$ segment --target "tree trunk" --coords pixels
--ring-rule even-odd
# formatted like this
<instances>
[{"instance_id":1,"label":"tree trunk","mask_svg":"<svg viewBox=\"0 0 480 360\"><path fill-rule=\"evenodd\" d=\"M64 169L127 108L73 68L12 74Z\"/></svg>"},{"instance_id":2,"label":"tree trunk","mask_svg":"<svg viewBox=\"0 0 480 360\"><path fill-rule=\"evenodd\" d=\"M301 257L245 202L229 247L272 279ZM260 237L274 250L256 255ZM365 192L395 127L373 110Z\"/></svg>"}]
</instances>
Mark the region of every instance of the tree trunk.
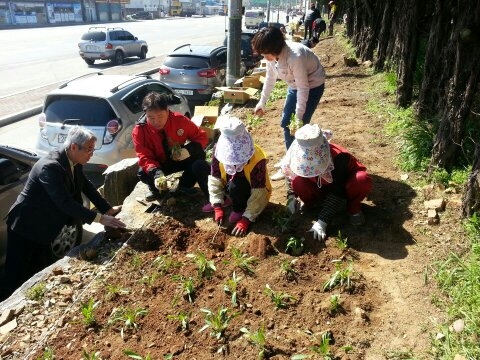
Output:
<instances>
[{"instance_id":1,"label":"tree trunk","mask_svg":"<svg viewBox=\"0 0 480 360\"><path fill-rule=\"evenodd\" d=\"M375 66L376 71L380 71L384 70L385 61L387 60L387 49L390 37L391 26L393 13L393 4L394 0L386 0L384 5L382 19L380 24L381 26L379 33L378 39L377 54L377 60Z\"/></svg>"},{"instance_id":2,"label":"tree trunk","mask_svg":"<svg viewBox=\"0 0 480 360\"><path fill-rule=\"evenodd\" d=\"M477 143L472 170L468 181L465 187L464 195L462 203L462 212L463 216L472 216L474 212L480 213L480 143Z\"/></svg>"}]
</instances>

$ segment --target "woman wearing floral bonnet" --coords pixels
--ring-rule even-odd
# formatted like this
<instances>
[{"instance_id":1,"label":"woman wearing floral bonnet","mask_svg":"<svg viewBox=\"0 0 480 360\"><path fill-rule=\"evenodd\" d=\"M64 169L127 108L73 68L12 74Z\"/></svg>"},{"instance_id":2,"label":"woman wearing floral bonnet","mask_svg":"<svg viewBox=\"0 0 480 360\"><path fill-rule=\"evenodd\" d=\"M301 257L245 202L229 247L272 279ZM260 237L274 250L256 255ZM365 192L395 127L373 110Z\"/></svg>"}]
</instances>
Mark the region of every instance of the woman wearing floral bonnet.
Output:
<instances>
[{"instance_id":1,"label":"woman wearing floral bonnet","mask_svg":"<svg viewBox=\"0 0 480 360\"><path fill-rule=\"evenodd\" d=\"M321 208L318 218L310 230L316 240L325 240L327 225L337 213L345 209L350 216L351 225L358 226L364 224L365 219L361 209L361 201L370 193L372 186L372 181L366 171L366 167L345 149L338 145L329 142L317 124L307 124L296 131L294 140L281 162L281 167L290 184L287 204L289 211L293 213L299 209L300 203L297 198L303 203L303 207L308 208L321 204Z\"/></svg>"},{"instance_id":2,"label":"woman wearing floral bonnet","mask_svg":"<svg viewBox=\"0 0 480 360\"><path fill-rule=\"evenodd\" d=\"M271 185L266 165L267 161L265 153L259 146L254 144L252 137L247 131L242 121L235 117L218 117L217 122L221 133L212 155L211 173L208 178L208 187L210 199L214 212L214 220L219 224L223 224L224 212L222 206L228 193L232 203L232 210L228 218L229 222L235 224L232 235L241 236L246 234L250 226L267 205L271 194Z\"/></svg>"}]
</instances>

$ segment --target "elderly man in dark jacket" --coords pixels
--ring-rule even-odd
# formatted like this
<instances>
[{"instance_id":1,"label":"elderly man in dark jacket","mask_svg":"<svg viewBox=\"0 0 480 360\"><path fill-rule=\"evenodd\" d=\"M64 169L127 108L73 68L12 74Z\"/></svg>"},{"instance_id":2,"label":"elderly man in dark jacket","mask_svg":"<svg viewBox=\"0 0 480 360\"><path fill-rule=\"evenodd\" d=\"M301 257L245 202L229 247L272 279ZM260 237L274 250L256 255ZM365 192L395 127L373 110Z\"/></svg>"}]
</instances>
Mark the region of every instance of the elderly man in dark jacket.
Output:
<instances>
[{"instance_id":1,"label":"elderly man in dark jacket","mask_svg":"<svg viewBox=\"0 0 480 360\"><path fill-rule=\"evenodd\" d=\"M83 167L90 159L94 152L96 139L95 135L90 131L80 127L73 127L68 134L63 148L57 151L53 151L46 156L41 158L33 167L24 188L11 208L7 216L8 236L5 268L6 276L6 284L2 286L3 296L8 296L27 279L40 270L52 264L55 260L51 248L52 241L57 237L64 226L68 224L98 222L106 226L117 228L122 228L126 225L114 216L120 211L122 207L112 207L99 193L94 186L85 176L83 172ZM94 204L98 212L83 206L82 193Z\"/></svg>"},{"instance_id":2,"label":"elderly man in dark jacket","mask_svg":"<svg viewBox=\"0 0 480 360\"><path fill-rule=\"evenodd\" d=\"M317 19L321 17L320 12L316 7L315 3L311 3L310 9L306 11L306 12L304 16L304 27L305 25L304 40L308 39L313 36L312 32L312 28L313 22Z\"/></svg>"}]
</instances>

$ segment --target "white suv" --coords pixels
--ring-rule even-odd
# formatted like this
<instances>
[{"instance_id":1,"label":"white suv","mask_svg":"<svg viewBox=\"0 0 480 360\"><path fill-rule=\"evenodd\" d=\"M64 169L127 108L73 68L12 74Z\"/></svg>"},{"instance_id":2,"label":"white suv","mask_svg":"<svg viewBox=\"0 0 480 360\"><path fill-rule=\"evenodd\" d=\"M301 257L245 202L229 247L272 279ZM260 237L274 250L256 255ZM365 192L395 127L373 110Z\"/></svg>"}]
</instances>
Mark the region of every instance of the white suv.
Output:
<instances>
[{"instance_id":1,"label":"white suv","mask_svg":"<svg viewBox=\"0 0 480 360\"><path fill-rule=\"evenodd\" d=\"M81 40L78 44L79 50L79 54L88 65L93 65L96 60L110 60L116 65L122 64L125 58L136 56L144 60L148 51L148 46L146 41L140 40L129 32L119 27L112 28L100 27L90 27L88 32L82 35Z\"/></svg>"}]
</instances>

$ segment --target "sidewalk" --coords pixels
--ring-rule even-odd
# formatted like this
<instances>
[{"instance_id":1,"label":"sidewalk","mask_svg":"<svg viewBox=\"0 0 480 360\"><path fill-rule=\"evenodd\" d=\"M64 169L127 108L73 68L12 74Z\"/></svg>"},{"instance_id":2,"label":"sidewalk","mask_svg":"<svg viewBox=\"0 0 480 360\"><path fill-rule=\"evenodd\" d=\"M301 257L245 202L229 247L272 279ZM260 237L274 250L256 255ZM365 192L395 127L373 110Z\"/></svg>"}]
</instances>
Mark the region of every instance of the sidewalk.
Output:
<instances>
[{"instance_id":1,"label":"sidewalk","mask_svg":"<svg viewBox=\"0 0 480 360\"><path fill-rule=\"evenodd\" d=\"M24 92L14 94L0 98L0 127L5 126L17 121L39 114L41 111L45 95L52 90L57 88L62 82L28 90ZM161 64L159 59L154 57L145 60L105 69L100 71L105 74L150 74L154 77L158 74L158 70ZM93 68L86 68L85 73L94 72Z\"/></svg>"}]
</instances>

